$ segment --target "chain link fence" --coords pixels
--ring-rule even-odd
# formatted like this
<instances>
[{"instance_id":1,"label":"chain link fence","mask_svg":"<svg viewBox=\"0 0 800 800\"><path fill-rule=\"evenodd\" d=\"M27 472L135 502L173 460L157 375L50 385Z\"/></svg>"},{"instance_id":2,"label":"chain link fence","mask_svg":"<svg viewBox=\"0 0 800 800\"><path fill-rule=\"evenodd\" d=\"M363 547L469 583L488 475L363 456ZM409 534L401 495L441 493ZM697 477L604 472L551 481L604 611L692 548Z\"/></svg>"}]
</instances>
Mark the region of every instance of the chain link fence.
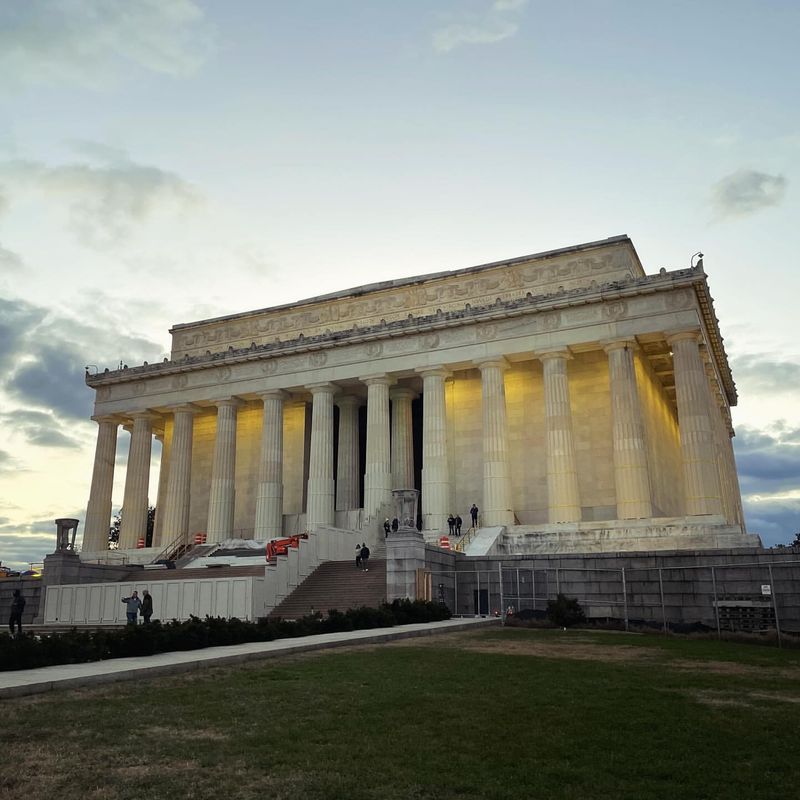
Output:
<instances>
[{"instance_id":1,"label":"chain link fence","mask_svg":"<svg viewBox=\"0 0 800 800\"><path fill-rule=\"evenodd\" d=\"M524 617L544 617L550 600L561 594L578 600L589 620L614 620L627 630L632 626L643 626L665 631L712 630L720 637L725 633L775 633L780 647L784 633L800 633L800 559L768 563L760 562L726 563L672 567L581 568L575 567L539 567L519 559L507 562L498 559L494 564L483 560L473 568L447 569L440 565L430 568L433 597L449 607L454 615L505 615L509 613Z\"/></svg>"}]
</instances>

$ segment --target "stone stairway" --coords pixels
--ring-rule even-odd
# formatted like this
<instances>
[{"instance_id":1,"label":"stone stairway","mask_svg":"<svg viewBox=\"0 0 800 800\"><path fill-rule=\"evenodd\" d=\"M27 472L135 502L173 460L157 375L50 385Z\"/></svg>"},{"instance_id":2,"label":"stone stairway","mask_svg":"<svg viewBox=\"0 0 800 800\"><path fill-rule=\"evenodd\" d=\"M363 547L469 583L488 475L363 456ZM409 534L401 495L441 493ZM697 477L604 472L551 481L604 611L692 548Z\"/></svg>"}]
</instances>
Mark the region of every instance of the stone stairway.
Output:
<instances>
[{"instance_id":1,"label":"stone stairway","mask_svg":"<svg viewBox=\"0 0 800 800\"><path fill-rule=\"evenodd\" d=\"M272 618L296 619L317 611L324 613L331 609L342 611L363 606L376 607L386 598L386 561L369 557L369 568L367 572L355 568L354 561L344 562L327 562L322 564L301 584L268 615Z\"/></svg>"},{"instance_id":2,"label":"stone stairway","mask_svg":"<svg viewBox=\"0 0 800 800\"><path fill-rule=\"evenodd\" d=\"M199 579L240 577L249 576L264 577L265 571L265 566L221 566L219 567L185 568L181 569L148 570L140 569L131 571L122 581L143 584L166 580Z\"/></svg>"}]
</instances>

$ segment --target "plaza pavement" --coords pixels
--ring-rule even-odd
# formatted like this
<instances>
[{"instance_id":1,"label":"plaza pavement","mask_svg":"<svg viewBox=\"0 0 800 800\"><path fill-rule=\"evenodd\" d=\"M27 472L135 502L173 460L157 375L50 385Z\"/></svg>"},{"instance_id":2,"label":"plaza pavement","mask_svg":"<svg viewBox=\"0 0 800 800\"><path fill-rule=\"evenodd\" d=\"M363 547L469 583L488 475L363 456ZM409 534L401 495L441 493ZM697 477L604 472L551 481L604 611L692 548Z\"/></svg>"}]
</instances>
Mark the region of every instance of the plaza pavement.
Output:
<instances>
[{"instance_id":1,"label":"plaza pavement","mask_svg":"<svg viewBox=\"0 0 800 800\"><path fill-rule=\"evenodd\" d=\"M0 672L0 698L21 696L51 691L145 678L153 676L173 674L214 666L234 664L280 656L355 645L376 644L407 638L433 635L501 624L502 620L495 618L463 618L429 623L405 625L386 628L322 634L304 637L206 648L197 650L171 652L145 656L114 659L86 663L51 666L34 669Z\"/></svg>"}]
</instances>

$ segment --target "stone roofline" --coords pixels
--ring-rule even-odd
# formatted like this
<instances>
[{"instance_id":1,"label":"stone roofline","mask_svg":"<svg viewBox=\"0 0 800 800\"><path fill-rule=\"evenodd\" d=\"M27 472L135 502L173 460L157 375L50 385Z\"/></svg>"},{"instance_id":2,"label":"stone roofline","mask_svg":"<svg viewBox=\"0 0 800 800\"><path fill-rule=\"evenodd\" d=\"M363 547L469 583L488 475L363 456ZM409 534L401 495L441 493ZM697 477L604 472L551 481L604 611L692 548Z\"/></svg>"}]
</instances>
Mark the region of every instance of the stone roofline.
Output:
<instances>
[{"instance_id":1,"label":"stone roofline","mask_svg":"<svg viewBox=\"0 0 800 800\"><path fill-rule=\"evenodd\" d=\"M322 302L333 300L360 297L371 293L421 284L436 280L473 274L501 267L584 252L617 244L627 244L632 252L633 260L643 276L646 274L632 241L628 235L624 234L595 241L465 268L437 272L368 284L279 305L185 323L174 324L169 330L169 334L215 323L244 319L266 313L300 308Z\"/></svg>"},{"instance_id":2,"label":"stone roofline","mask_svg":"<svg viewBox=\"0 0 800 800\"><path fill-rule=\"evenodd\" d=\"M86 384L93 388L149 377L168 375L271 357L328 349L343 344L353 344L496 319L520 316L528 313L575 306L685 287L692 288L697 298L714 362L730 406L737 405L737 394L704 271L699 266L675 271L661 270L659 274L534 296L529 293L523 298L474 307L468 304L461 310L417 316L410 315L404 319L361 328L357 327L306 337L302 333L296 338L243 348L230 347L224 351L196 356L187 356L174 362L165 357L164 362L85 375Z\"/></svg>"}]
</instances>

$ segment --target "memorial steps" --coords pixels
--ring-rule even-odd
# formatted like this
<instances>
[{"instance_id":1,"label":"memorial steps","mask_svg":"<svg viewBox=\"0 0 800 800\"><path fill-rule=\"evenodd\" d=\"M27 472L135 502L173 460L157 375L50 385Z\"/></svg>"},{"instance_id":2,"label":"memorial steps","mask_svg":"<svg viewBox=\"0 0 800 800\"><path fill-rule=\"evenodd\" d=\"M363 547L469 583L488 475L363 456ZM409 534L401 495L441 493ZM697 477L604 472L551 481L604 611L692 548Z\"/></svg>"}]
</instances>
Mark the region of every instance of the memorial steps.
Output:
<instances>
[{"instance_id":1,"label":"memorial steps","mask_svg":"<svg viewBox=\"0 0 800 800\"><path fill-rule=\"evenodd\" d=\"M316 611L325 614L333 608L343 612L349 608L368 607L376 608L386 599L386 560L369 558L367 572L356 568L354 559L350 561L330 561L322 564L269 614L269 618L297 619Z\"/></svg>"}]
</instances>

